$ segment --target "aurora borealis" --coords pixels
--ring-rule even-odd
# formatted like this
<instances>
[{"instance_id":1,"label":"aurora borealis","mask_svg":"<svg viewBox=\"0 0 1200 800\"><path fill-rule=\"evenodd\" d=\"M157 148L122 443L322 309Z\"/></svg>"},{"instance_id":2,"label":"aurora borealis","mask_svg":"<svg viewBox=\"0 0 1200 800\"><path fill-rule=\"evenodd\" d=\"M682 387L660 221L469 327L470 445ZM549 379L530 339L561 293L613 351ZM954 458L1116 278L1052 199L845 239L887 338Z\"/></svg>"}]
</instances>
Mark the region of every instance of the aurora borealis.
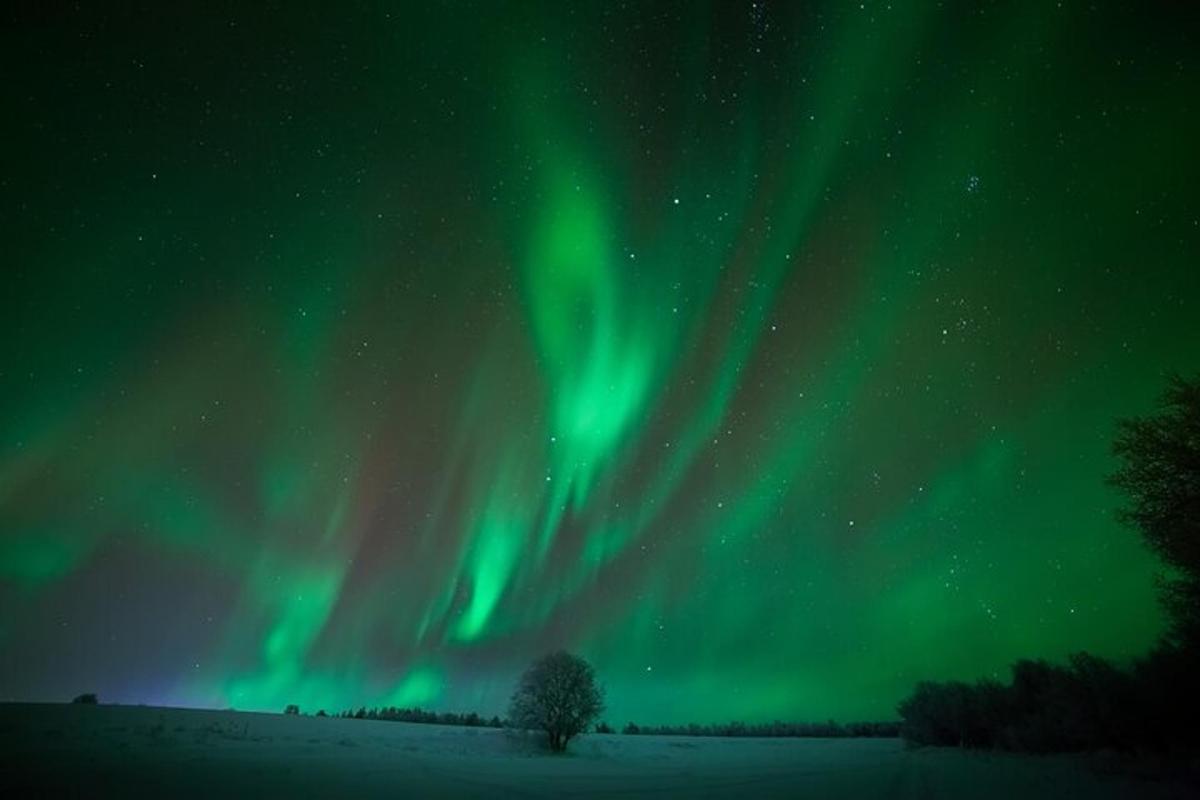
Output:
<instances>
[{"instance_id":1,"label":"aurora borealis","mask_svg":"<svg viewBox=\"0 0 1200 800\"><path fill-rule=\"evenodd\" d=\"M1115 419L1151 410L1168 371L1200 370L1200 233L1196 31L1183 5L1139 11L1082 4L481 3L315 5L235 4L4 11L5 167L0 181L5 277L0 317L0 699L65 699L86 690L112 701L279 710L389 704L501 713L517 674L537 654L566 646L595 663L614 723L889 717L916 680L1004 676L1012 660L1087 651L1121 660L1143 653L1160 633L1152 555L1112 515L1119 500L1104 483Z\"/></svg>"}]
</instances>

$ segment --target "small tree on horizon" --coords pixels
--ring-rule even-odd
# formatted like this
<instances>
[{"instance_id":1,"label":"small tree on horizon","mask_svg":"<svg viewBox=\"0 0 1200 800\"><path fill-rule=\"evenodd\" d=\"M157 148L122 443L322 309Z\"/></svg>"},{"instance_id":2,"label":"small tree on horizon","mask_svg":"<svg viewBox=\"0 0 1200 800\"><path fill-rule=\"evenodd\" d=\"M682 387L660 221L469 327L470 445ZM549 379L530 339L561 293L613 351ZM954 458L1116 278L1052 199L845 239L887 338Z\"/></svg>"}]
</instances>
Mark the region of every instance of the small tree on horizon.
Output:
<instances>
[{"instance_id":1,"label":"small tree on horizon","mask_svg":"<svg viewBox=\"0 0 1200 800\"><path fill-rule=\"evenodd\" d=\"M516 728L542 730L546 732L550 749L555 752L563 752L571 738L586 731L604 709L603 694L596 681L593 668L582 658L560 650L546 655L534 662L522 676L511 701L509 716L510 724Z\"/></svg>"}]
</instances>

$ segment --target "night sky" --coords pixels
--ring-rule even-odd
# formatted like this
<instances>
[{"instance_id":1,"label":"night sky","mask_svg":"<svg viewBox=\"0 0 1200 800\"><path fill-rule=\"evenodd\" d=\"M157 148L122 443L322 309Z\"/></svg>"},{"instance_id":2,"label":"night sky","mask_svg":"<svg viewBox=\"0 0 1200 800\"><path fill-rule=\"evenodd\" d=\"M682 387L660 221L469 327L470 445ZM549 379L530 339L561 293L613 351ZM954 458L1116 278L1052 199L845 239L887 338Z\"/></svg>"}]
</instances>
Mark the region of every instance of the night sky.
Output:
<instances>
[{"instance_id":1,"label":"night sky","mask_svg":"<svg viewBox=\"0 0 1200 800\"><path fill-rule=\"evenodd\" d=\"M607 689L611 722L887 718L918 679L1006 677L1012 660L1087 651L1123 660L1145 652L1162 630L1150 552L1113 518L1120 499L1105 485L1115 418L1150 412L1169 372L1200 369L1200 51L1187 3L687 3L254 4L83 4L3 13L0 347L0 699L63 700L89 690L110 701L270 710L391 704L502 714L517 674L536 655L563 646L591 659Z\"/></svg>"}]
</instances>

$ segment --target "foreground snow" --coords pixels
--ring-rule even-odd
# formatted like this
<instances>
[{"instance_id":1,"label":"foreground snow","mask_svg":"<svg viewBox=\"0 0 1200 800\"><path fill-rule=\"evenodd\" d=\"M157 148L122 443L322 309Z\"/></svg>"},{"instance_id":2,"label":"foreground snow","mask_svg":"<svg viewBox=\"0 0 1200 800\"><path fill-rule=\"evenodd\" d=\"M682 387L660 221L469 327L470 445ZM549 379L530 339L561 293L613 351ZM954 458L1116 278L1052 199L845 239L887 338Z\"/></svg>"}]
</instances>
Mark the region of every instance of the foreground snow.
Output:
<instances>
[{"instance_id":1,"label":"foreground snow","mask_svg":"<svg viewBox=\"0 0 1200 800\"><path fill-rule=\"evenodd\" d=\"M1027 757L969 753L941 749L907 750L898 739L737 739L604 735L588 735L572 742L567 756L549 756L532 736L497 730L251 713L139 707L0 704L0 794L7 796L311 797L524 798L662 796L696 798L1021 798L1159 798L1195 796L1179 782L1096 769L1095 759ZM8 787L35 787L35 794L10 794Z\"/></svg>"}]
</instances>

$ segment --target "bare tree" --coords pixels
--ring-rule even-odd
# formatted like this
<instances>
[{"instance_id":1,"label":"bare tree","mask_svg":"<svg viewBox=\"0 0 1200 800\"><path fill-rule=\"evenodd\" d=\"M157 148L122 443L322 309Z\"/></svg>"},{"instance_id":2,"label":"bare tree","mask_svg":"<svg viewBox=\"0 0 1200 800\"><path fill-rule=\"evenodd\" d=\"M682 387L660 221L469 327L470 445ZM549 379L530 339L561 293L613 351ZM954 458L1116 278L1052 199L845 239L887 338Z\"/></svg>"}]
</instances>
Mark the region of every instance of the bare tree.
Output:
<instances>
[{"instance_id":1,"label":"bare tree","mask_svg":"<svg viewBox=\"0 0 1200 800\"><path fill-rule=\"evenodd\" d=\"M516 728L545 730L550 748L557 753L565 750L569 739L585 731L603 710L603 694L595 679L594 670L585 660L564 651L558 651L544 656L533 663L524 673L512 698L509 712L510 724Z\"/></svg>"},{"instance_id":2,"label":"bare tree","mask_svg":"<svg viewBox=\"0 0 1200 800\"><path fill-rule=\"evenodd\" d=\"M1145 541L1176 573L1162 579L1163 598L1173 623L1171 633L1177 643L1200 649L1200 374L1190 379L1172 375L1157 414L1146 417L1121 421L1113 452L1121 459L1118 471L1110 477L1110 482L1124 492L1130 503L1121 512L1121 519L1139 530Z\"/></svg>"}]
</instances>

